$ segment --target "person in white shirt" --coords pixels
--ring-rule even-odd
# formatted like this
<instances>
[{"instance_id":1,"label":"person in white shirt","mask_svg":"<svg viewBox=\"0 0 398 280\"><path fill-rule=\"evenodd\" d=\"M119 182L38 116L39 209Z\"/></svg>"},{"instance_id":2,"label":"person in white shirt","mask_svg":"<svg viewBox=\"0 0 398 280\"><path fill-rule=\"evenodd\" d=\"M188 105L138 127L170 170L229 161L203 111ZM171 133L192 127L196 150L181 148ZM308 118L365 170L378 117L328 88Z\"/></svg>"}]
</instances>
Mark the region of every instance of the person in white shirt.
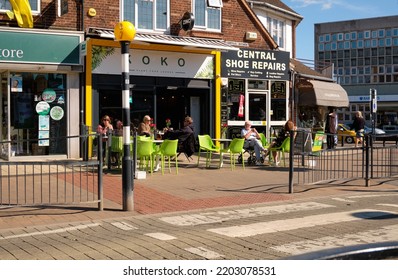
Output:
<instances>
[{"instance_id":1,"label":"person in white shirt","mask_svg":"<svg viewBox=\"0 0 398 280\"><path fill-rule=\"evenodd\" d=\"M241 137L245 139L244 148L245 149L254 148L256 159L256 165L261 165L261 160L260 162L261 156L261 152L265 150L262 145L260 138L261 138L259 134L256 129L251 127L251 122L246 120L244 128L241 131Z\"/></svg>"}]
</instances>

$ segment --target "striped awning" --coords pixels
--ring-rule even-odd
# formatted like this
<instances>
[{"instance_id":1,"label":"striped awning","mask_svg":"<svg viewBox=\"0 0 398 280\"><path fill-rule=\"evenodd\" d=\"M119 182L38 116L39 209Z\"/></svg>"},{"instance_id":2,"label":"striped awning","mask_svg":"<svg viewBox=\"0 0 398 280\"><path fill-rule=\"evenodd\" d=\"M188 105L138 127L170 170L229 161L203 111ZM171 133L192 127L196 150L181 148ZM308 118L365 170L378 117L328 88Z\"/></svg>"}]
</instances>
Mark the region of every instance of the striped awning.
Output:
<instances>
[{"instance_id":1,"label":"striped awning","mask_svg":"<svg viewBox=\"0 0 398 280\"><path fill-rule=\"evenodd\" d=\"M134 40L135 42L139 42L159 44L165 44L183 46L201 48L207 49L228 50L238 50L238 48L231 45L227 42L222 40L203 38L180 36L176 36L160 34L136 33ZM88 36L104 38L114 39L114 31L111 29L98 28L90 27L87 31Z\"/></svg>"}]
</instances>

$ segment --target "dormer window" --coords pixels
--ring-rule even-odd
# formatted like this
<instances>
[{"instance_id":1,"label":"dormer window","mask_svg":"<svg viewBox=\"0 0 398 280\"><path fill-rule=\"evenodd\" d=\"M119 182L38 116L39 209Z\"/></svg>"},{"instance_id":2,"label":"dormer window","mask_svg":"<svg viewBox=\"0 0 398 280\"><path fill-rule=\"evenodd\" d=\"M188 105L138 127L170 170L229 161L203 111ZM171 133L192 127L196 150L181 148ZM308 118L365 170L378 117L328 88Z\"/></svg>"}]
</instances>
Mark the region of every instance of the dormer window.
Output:
<instances>
[{"instance_id":1,"label":"dormer window","mask_svg":"<svg viewBox=\"0 0 398 280\"><path fill-rule=\"evenodd\" d=\"M216 31L221 31L221 14L222 0L194 0L194 8L195 24L195 28Z\"/></svg>"},{"instance_id":2,"label":"dormer window","mask_svg":"<svg viewBox=\"0 0 398 280\"><path fill-rule=\"evenodd\" d=\"M122 15L122 19L133 23L137 30L146 30L144 31L152 30L157 31L155 30L163 31L167 29L169 25L169 18L170 0L123 0L123 4L121 13Z\"/></svg>"}]
</instances>

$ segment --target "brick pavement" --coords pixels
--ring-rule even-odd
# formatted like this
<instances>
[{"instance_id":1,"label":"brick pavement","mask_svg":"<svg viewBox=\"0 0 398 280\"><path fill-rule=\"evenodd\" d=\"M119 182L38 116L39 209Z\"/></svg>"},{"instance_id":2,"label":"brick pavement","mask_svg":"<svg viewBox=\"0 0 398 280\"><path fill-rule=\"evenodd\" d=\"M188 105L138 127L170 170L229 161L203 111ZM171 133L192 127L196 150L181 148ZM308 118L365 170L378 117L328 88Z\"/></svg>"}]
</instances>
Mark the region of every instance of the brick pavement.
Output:
<instances>
[{"instance_id":1,"label":"brick pavement","mask_svg":"<svg viewBox=\"0 0 398 280\"><path fill-rule=\"evenodd\" d=\"M344 182L335 182L331 184L307 186L294 186L294 194L289 194L288 185L288 169L283 167L255 166L247 166L244 171L240 165L234 171L230 170L229 164L225 164L221 169L216 168L216 163L210 168L204 168L202 162L198 168L196 156L190 163L181 155L179 161L179 175L175 174L174 166L169 174L167 169L163 176L159 171L151 175L147 173L147 178L143 180L134 180L134 207L135 211L131 212L122 211L122 181L120 169L105 173L103 181L104 189L104 211L96 211L96 205L55 206L47 207L25 207L0 209L0 229L67 223L137 215L183 211L204 209L240 205L246 205L278 201L288 201L316 196L325 196L336 195L348 192L370 192L388 190L396 190L398 187L388 184L378 184L373 181L372 187L364 188L364 180L360 180Z\"/></svg>"}]
</instances>

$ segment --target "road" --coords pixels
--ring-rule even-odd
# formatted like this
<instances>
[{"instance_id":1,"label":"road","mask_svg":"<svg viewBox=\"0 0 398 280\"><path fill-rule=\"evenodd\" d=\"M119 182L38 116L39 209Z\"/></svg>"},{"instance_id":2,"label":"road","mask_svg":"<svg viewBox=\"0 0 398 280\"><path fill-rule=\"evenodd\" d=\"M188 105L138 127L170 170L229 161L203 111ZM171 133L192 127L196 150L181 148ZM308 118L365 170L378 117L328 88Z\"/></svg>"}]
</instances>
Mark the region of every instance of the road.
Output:
<instances>
[{"instance_id":1,"label":"road","mask_svg":"<svg viewBox=\"0 0 398 280\"><path fill-rule=\"evenodd\" d=\"M181 260L278 260L300 254L336 247L388 241L398 241L398 193L394 191L387 191L382 193L354 195L350 194L325 197L259 204L195 211L128 217L77 223L58 224L0 231L0 260L160 260L164 259Z\"/></svg>"}]
</instances>

